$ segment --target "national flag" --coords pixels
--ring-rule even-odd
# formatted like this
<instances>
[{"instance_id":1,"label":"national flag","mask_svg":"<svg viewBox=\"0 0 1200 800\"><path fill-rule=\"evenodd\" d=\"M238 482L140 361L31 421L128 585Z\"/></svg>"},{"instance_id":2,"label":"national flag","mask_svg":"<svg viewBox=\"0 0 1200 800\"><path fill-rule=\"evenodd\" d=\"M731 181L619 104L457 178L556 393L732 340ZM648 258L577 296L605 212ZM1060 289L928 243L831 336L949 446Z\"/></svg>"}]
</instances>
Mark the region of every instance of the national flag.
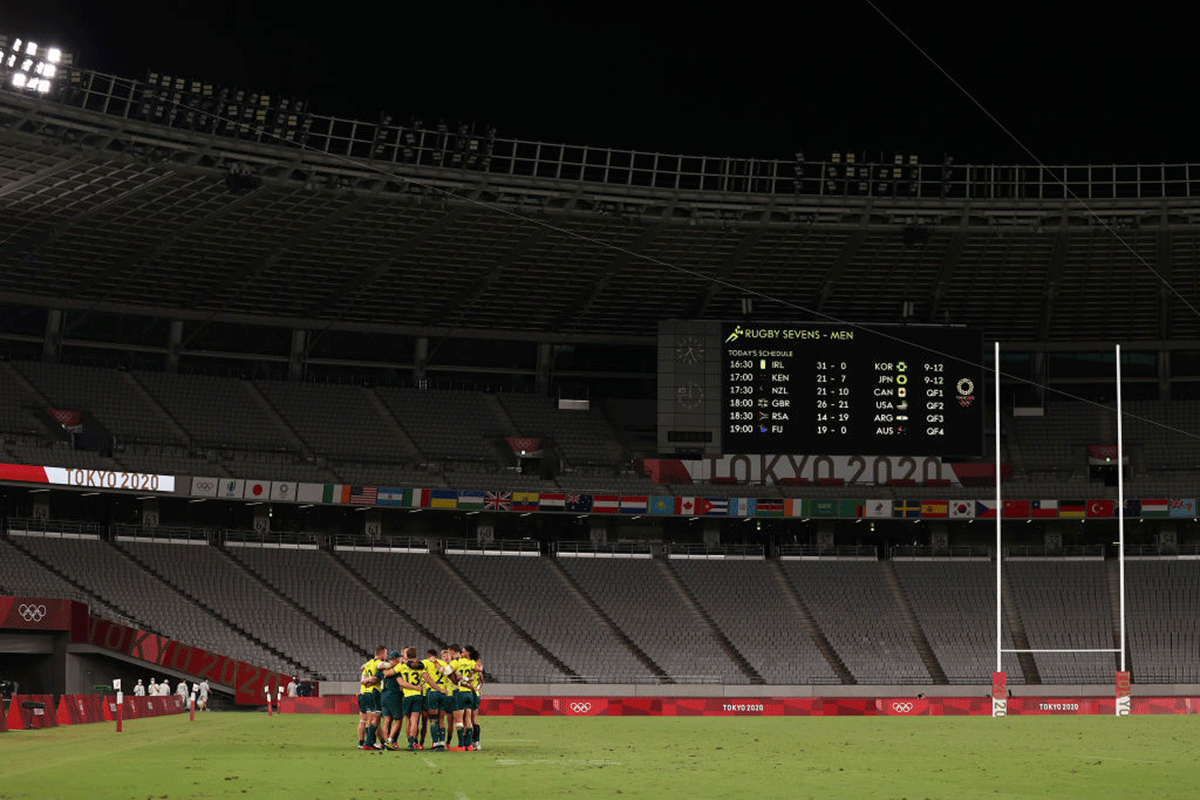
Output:
<instances>
[{"instance_id":1,"label":"national flag","mask_svg":"<svg viewBox=\"0 0 1200 800\"><path fill-rule=\"evenodd\" d=\"M997 518L996 505L995 501L989 500L975 500L975 518Z\"/></svg>"},{"instance_id":2,"label":"national flag","mask_svg":"<svg viewBox=\"0 0 1200 800\"><path fill-rule=\"evenodd\" d=\"M1059 500L1059 518L1082 518L1086 516L1087 503L1082 500Z\"/></svg>"},{"instance_id":3,"label":"national flag","mask_svg":"<svg viewBox=\"0 0 1200 800\"><path fill-rule=\"evenodd\" d=\"M1030 501L1030 517L1035 518L1057 518L1059 513L1058 504L1057 500L1047 499L1039 499Z\"/></svg>"},{"instance_id":4,"label":"national flag","mask_svg":"<svg viewBox=\"0 0 1200 800\"><path fill-rule=\"evenodd\" d=\"M539 509L543 511L561 511L565 510L565 504L566 494L562 493L551 493L541 492L539 499Z\"/></svg>"},{"instance_id":5,"label":"national flag","mask_svg":"<svg viewBox=\"0 0 1200 800\"><path fill-rule=\"evenodd\" d=\"M864 516L870 518L890 518L892 515L892 499L869 499L865 501Z\"/></svg>"},{"instance_id":6,"label":"national flag","mask_svg":"<svg viewBox=\"0 0 1200 800\"><path fill-rule=\"evenodd\" d=\"M298 486L296 498L298 502L305 503L319 503L323 501L324 485L315 483L301 482Z\"/></svg>"},{"instance_id":7,"label":"national flag","mask_svg":"<svg viewBox=\"0 0 1200 800\"><path fill-rule=\"evenodd\" d=\"M596 513L618 513L620 505L620 499L619 495L609 494L598 494L592 496L592 511Z\"/></svg>"},{"instance_id":8,"label":"national flag","mask_svg":"<svg viewBox=\"0 0 1200 800\"><path fill-rule=\"evenodd\" d=\"M379 487L377 491L376 505L383 506L400 506L404 504L404 497L405 489L397 487Z\"/></svg>"},{"instance_id":9,"label":"national flag","mask_svg":"<svg viewBox=\"0 0 1200 800\"><path fill-rule=\"evenodd\" d=\"M830 499L818 499L816 500L810 500L808 504L809 516L816 518L833 518L837 516L838 510L838 505L836 500Z\"/></svg>"},{"instance_id":10,"label":"national flag","mask_svg":"<svg viewBox=\"0 0 1200 800\"><path fill-rule=\"evenodd\" d=\"M669 515L675 513L675 498L671 496L651 496L649 503L649 513L655 515Z\"/></svg>"},{"instance_id":11,"label":"national flag","mask_svg":"<svg viewBox=\"0 0 1200 800\"><path fill-rule=\"evenodd\" d=\"M920 514L921 518L947 518L949 514L948 500L922 500Z\"/></svg>"},{"instance_id":12,"label":"national flag","mask_svg":"<svg viewBox=\"0 0 1200 800\"><path fill-rule=\"evenodd\" d=\"M860 499L842 499L838 501L838 518L859 518L864 516L864 500Z\"/></svg>"},{"instance_id":13,"label":"national flag","mask_svg":"<svg viewBox=\"0 0 1200 800\"><path fill-rule=\"evenodd\" d=\"M459 490L457 501L457 508L468 510L481 510L484 506L484 490Z\"/></svg>"},{"instance_id":14,"label":"national flag","mask_svg":"<svg viewBox=\"0 0 1200 800\"><path fill-rule=\"evenodd\" d=\"M787 504L783 499L765 498L758 498L754 502L752 511L753 515L760 517L779 517L784 516L787 512ZM800 504L800 500L796 500L795 503Z\"/></svg>"},{"instance_id":15,"label":"national flag","mask_svg":"<svg viewBox=\"0 0 1200 800\"><path fill-rule=\"evenodd\" d=\"M430 503L431 490L423 488L405 488L403 491L403 503L404 507L413 508L422 508L429 507Z\"/></svg>"},{"instance_id":16,"label":"national flag","mask_svg":"<svg viewBox=\"0 0 1200 800\"><path fill-rule=\"evenodd\" d=\"M271 483L270 490L270 499L287 502L295 502L297 498L299 482L284 482L276 481Z\"/></svg>"},{"instance_id":17,"label":"national flag","mask_svg":"<svg viewBox=\"0 0 1200 800\"><path fill-rule=\"evenodd\" d=\"M577 494L567 493L565 501L565 508L567 512L586 513L592 511L593 505L593 496L589 494Z\"/></svg>"},{"instance_id":18,"label":"national flag","mask_svg":"<svg viewBox=\"0 0 1200 800\"><path fill-rule=\"evenodd\" d=\"M697 501L700 515L719 516L728 515L729 509L729 503L728 498L702 498Z\"/></svg>"},{"instance_id":19,"label":"national flag","mask_svg":"<svg viewBox=\"0 0 1200 800\"><path fill-rule=\"evenodd\" d=\"M1140 499L1126 498L1122 510L1122 516L1127 517L1140 517L1142 510L1142 502Z\"/></svg>"},{"instance_id":20,"label":"national flag","mask_svg":"<svg viewBox=\"0 0 1200 800\"><path fill-rule=\"evenodd\" d=\"M622 496L620 500L620 512L626 514L647 514L648 500L647 496Z\"/></svg>"},{"instance_id":21,"label":"national flag","mask_svg":"<svg viewBox=\"0 0 1200 800\"><path fill-rule=\"evenodd\" d=\"M267 500L270 496L270 482L264 481L260 481L246 480L244 486L244 499L251 500Z\"/></svg>"},{"instance_id":22,"label":"national flag","mask_svg":"<svg viewBox=\"0 0 1200 800\"><path fill-rule=\"evenodd\" d=\"M457 505L458 494L457 490L451 489L433 489L430 493L430 497L429 506L433 508L448 509L455 509Z\"/></svg>"},{"instance_id":23,"label":"national flag","mask_svg":"<svg viewBox=\"0 0 1200 800\"><path fill-rule=\"evenodd\" d=\"M338 504L342 502L341 498L343 486L335 484L325 484L323 488L322 501L324 503Z\"/></svg>"},{"instance_id":24,"label":"national flag","mask_svg":"<svg viewBox=\"0 0 1200 800\"><path fill-rule=\"evenodd\" d=\"M730 498L729 505L729 516L748 517L756 515L757 503L756 499L752 498Z\"/></svg>"},{"instance_id":25,"label":"national flag","mask_svg":"<svg viewBox=\"0 0 1200 800\"><path fill-rule=\"evenodd\" d=\"M1014 518L1029 519L1031 512L1031 504L1029 500L1005 500L1002 507L1003 511L1002 516L1005 518Z\"/></svg>"},{"instance_id":26,"label":"national flag","mask_svg":"<svg viewBox=\"0 0 1200 800\"><path fill-rule=\"evenodd\" d=\"M508 491L489 491L485 493L484 505L486 509L500 511L510 511L512 508L512 493Z\"/></svg>"},{"instance_id":27,"label":"national flag","mask_svg":"<svg viewBox=\"0 0 1200 800\"><path fill-rule=\"evenodd\" d=\"M1093 499L1088 501L1086 513L1087 517L1092 518L1111 518L1113 514L1114 501L1107 499Z\"/></svg>"},{"instance_id":28,"label":"national flag","mask_svg":"<svg viewBox=\"0 0 1200 800\"><path fill-rule=\"evenodd\" d=\"M348 504L355 505L374 506L377 496L377 487L367 486L350 486L345 498Z\"/></svg>"},{"instance_id":29,"label":"national flag","mask_svg":"<svg viewBox=\"0 0 1200 800\"><path fill-rule=\"evenodd\" d=\"M784 515L788 517L802 517L806 516L804 512L804 500L789 498L783 501L784 511ZM762 508L763 501L759 500L759 506L758 515L763 517Z\"/></svg>"},{"instance_id":30,"label":"national flag","mask_svg":"<svg viewBox=\"0 0 1200 800\"><path fill-rule=\"evenodd\" d=\"M524 491L522 492L513 492L513 510L521 512L530 512L538 510L539 504L539 492L534 492Z\"/></svg>"},{"instance_id":31,"label":"national flag","mask_svg":"<svg viewBox=\"0 0 1200 800\"><path fill-rule=\"evenodd\" d=\"M1169 513L1171 517L1196 517L1197 500L1193 498L1185 499L1172 499L1170 502L1170 511Z\"/></svg>"},{"instance_id":32,"label":"national flag","mask_svg":"<svg viewBox=\"0 0 1200 800\"><path fill-rule=\"evenodd\" d=\"M961 519L974 519L976 511L975 500L952 500L948 502L948 513L950 518Z\"/></svg>"},{"instance_id":33,"label":"national flag","mask_svg":"<svg viewBox=\"0 0 1200 800\"><path fill-rule=\"evenodd\" d=\"M675 513L679 515L690 516L697 514L697 498L693 497L677 497L675 500Z\"/></svg>"},{"instance_id":34,"label":"national flag","mask_svg":"<svg viewBox=\"0 0 1200 800\"><path fill-rule=\"evenodd\" d=\"M906 500L892 500L892 516L899 518L915 518L919 516L921 507L917 502Z\"/></svg>"},{"instance_id":35,"label":"national flag","mask_svg":"<svg viewBox=\"0 0 1200 800\"><path fill-rule=\"evenodd\" d=\"M1141 516L1150 518L1169 517L1170 505L1170 501L1166 499L1145 499L1144 497L1141 501Z\"/></svg>"}]
</instances>

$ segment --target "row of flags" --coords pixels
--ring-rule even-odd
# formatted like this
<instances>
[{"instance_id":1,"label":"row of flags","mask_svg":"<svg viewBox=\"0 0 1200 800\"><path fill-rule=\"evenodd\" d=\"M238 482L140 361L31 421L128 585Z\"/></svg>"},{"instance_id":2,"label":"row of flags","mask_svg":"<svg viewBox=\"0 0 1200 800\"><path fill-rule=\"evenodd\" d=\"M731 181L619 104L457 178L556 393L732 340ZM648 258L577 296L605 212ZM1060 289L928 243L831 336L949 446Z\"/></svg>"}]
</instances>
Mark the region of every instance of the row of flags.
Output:
<instances>
[{"instance_id":1,"label":"row of flags","mask_svg":"<svg viewBox=\"0 0 1200 800\"><path fill-rule=\"evenodd\" d=\"M998 517L995 500L824 499L630 495L524 491L499 491L324 485L321 502L364 506L531 513L538 512L727 517L872 518L913 519L985 519ZM1139 518L1195 517L1197 498L1181 499L1128 499L1121 508L1111 499L1071 500L1003 500L999 516L1018 519L1101 519L1121 516Z\"/></svg>"}]
</instances>

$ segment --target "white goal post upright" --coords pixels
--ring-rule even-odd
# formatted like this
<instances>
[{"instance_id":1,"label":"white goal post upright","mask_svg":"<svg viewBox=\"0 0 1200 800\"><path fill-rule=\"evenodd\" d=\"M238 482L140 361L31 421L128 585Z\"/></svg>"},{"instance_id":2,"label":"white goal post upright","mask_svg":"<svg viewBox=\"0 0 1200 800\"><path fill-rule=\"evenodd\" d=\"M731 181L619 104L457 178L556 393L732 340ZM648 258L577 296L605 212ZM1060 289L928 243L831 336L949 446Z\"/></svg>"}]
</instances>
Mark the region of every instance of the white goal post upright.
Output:
<instances>
[{"instance_id":1,"label":"white goal post upright","mask_svg":"<svg viewBox=\"0 0 1200 800\"><path fill-rule=\"evenodd\" d=\"M1015 649L1003 649L1002 570L1002 528L1003 508L1001 492L1000 416L1000 346L997 340L994 346L995 446L995 486L996 520L995 549L996 571L996 668L992 680L992 717L1007 716L1007 677L1003 670L1002 653L1119 653L1119 669L1115 675L1115 715L1126 716L1131 714L1131 682L1126 663L1125 540L1125 508L1123 466L1123 414L1121 356L1120 344L1115 348L1117 434L1116 451L1118 495L1116 513L1118 523L1119 605L1119 648Z\"/></svg>"},{"instance_id":2,"label":"white goal post upright","mask_svg":"<svg viewBox=\"0 0 1200 800\"><path fill-rule=\"evenodd\" d=\"M1117 432L1116 453L1118 482L1118 552L1119 574L1119 642L1120 651L1119 660L1120 668L1116 674L1115 689L1115 716L1125 716L1131 714L1130 679L1126 663L1126 627L1125 520L1123 426L1122 381L1121 348L1118 343L1115 348L1115 361Z\"/></svg>"},{"instance_id":3,"label":"white goal post upright","mask_svg":"<svg viewBox=\"0 0 1200 800\"><path fill-rule=\"evenodd\" d=\"M996 588L996 664L992 682L992 716L998 717L1007 715L1007 684L1002 662L1002 638L1003 618L1001 589L1002 583L1002 550L1001 527L1002 517L1001 484L1001 447L1000 424L1001 417L1000 372L1000 344L998 340L994 342L994 389L993 393L994 405L994 451L995 511L995 550Z\"/></svg>"}]
</instances>

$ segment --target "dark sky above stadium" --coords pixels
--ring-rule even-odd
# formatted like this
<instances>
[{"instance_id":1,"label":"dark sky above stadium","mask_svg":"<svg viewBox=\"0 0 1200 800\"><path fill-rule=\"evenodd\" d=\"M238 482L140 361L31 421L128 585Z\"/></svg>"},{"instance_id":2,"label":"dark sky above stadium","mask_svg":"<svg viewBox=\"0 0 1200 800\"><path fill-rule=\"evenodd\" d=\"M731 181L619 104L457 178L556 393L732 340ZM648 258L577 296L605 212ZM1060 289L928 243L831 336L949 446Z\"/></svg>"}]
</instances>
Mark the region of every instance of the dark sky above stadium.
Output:
<instances>
[{"instance_id":1,"label":"dark sky above stadium","mask_svg":"<svg viewBox=\"0 0 1200 800\"><path fill-rule=\"evenodd\" d=\"M78 53L80 65L140 79L149 69L308 98L313 111L373 120L383 111L400 121L494 124L500 136L693 154L788 158L798 149L816 161L837 150L872 155L914 152L930 163L950 152L959 163L1031 163L1030 158L864 0L770 6L756 3L491 3L450 2L304 5L273 2L91 2L43 0L0 9L0 30L36 36ZM1192 33L1165 3L1125 6L1117 16L1090 5L1018 2L967 4L874 0L885 13L1046 163L1197 161Z\"/></svg>"}]
</instances>

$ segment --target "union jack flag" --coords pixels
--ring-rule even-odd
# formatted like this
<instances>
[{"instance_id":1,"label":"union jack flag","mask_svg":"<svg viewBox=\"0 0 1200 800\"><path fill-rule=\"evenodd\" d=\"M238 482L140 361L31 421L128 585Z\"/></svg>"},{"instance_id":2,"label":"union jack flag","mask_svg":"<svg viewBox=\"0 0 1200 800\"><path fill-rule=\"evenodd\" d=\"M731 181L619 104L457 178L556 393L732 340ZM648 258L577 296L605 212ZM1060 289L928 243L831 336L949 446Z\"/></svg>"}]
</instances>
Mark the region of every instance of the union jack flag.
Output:
<instances>
[{"instance_id":1,"label":"union jack flag","mask_svg":"<svg viewBox=\"0 0 1200 800\"><path fill-rule=\"evenodd\" d=\"M489 491L485 493L484 509L508 511L512 508L512 491Z\"/></svg>"}]
</instances>

